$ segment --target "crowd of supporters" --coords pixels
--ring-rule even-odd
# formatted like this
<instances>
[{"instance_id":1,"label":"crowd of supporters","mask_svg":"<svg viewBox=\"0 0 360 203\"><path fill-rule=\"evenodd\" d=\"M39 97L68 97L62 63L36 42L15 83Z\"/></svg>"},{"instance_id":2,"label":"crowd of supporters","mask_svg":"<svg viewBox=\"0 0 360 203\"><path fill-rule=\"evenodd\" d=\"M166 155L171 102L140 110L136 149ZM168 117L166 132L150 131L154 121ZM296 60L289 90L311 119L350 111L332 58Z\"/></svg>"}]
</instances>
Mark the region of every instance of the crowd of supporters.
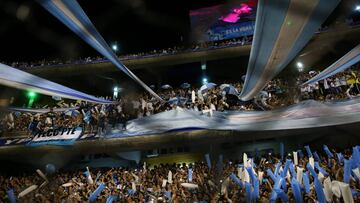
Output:
<instances>
[{"instance_id":1,"label":"crowd of supporters","mask_svg":"<svg viewBox=\"0 0 360 203\"><path fill-rule=\"evenodd\" d=\"M222 48L232 46L239 46L251 44L252 36L244 37L227 40L210 42L205 42L201 43L193 44L189 46L175 46L171 48L157 50L153 50L148 52L143 52L132 54L120 55L119 58L121 60L127 60L144 58L149 57L154 57L170 55L180 53L198 51L206 50L211 49ZM83 64L104 62L108 62L108 60L101 56L95 57L88 57L84 58L63 60L59 59L47 60L43 60L31 62L10 62L12 63L1 62L10 66L22 69L31 68L41 67L46 66L61 66L69 64Z\"/></svg>"},{"instance_id":2,"label":"crowd of supporters","mask_svg":"<svg viewBox=\"0 0 360 203\"><path fill-rule=\"evenodd\" d=\"M206 155L205 161L187 164L163 164L156 166L149 166L145 163L133 168L112 168L90 169L67 171L49 171L45 176L40 170L33 174L24 174L19 176L0 175L0 202L7 202L8 197L12 196L22 202L152 202L247 202L330 202L347 203L360 201L360 174L359 170L360 164L360 150L358 146L342 151L331 150L324 144L324 150L318 151L311 151L310 147L305 146L305 150L298 150L287 155L283 152L276 156L272 154L249 158L244 154L241 160L228 160L221 155L217 158Z\"/></svg>"},{"instance_id":3,"label":"crowd of supporters","mask_svg":"<svg viewBox=\"0 0 360 203\"><path fill-rule=\"evenodd\" d=\"M174 109L180 107L200 112L206 116L211 116L214 111L233 111L268 110L291 105L300 101L310 99L321 101L327 101L347 99L357 96L360 92L359 71L358 64L352 68L338 74L330 78L311 84L303 86L301 84L316 74L315 70L308 73L301 73L297 80L296 89L294 92L290 87L289 82L282 79L275 79L269 82L260 94L251 101L244 102L239 99L238 95L241 91L243 82L239 82L226 84L209 86L212 83L205 84L209 88L185 86L187 87L172 88L170 85L165 85L160 88L157 93L165 101L159 101L145 93L141 94L136 93L122 96L109 105L92 104L84 102L68 103L61 101L49 109L48 113L22 113L14 111L2 112L0 123L0 128L2 132L16 132L23 131L28 132L28 135L35 134L39 131L46 131L53 128L82 126L85 131L92 133L105 133L108 128L117 128L126 129L126 122L133 119L150 116L154 114ZM57 108L70 108L78 108L76 109L59 112L53 110Z\"/></svg>"}]
</instances>

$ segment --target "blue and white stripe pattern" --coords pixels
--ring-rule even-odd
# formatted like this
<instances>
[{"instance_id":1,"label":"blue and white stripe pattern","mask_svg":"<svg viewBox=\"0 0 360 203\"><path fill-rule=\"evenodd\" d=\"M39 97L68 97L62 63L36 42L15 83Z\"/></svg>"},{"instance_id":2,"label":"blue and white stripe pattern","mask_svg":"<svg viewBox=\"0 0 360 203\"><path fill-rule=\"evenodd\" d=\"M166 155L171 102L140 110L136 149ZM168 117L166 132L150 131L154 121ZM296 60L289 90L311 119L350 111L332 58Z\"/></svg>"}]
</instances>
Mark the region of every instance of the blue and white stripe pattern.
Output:
<instances>
[{"instance_id":1,"label":"blue and white stripe pattern","mask_svg":"<svg viewBox=\"0 0 360 203\"><path fill-rule=\"evenodd\" d=\"M81 7L76 0L37 0L42 6L58 19L65 25L101 54L108 59L118 68L139 84L155 97L160 100L162 100L153 90L144 83L123 64L120 61L96 29Z\"/></svg>"},{"instance_id":2,"label":"blue and white stripe pattern","mask_svg":"<svg viewBox=\"0 0 360 203\"><path fill-rule=\"evenodd\" d=\"M259 0L256 21L254 36L244 87L241 93L240 98L245 101L253 99L265 86L273 78L291 62L298 53L307 43L316 31L334 9L340 1L338 0L275 0L271 1L265 0Z\"/></svg>"},{"instance_id":3,"label":"blue and white stripe pattern","mask_svg":"<svg viewBox=\"0 0 360 203\"><path fill-rule=\"evenodd\" d=\"M359 44L349 52L337 61L324 70L320 73L307 81L302 85L310 84L324 79L325 79L334 75L345 70L353 65L359 61L360 61L360 44Z\"/></svg>"},{"instance_id":4,"label":"blue and white stripe pattern","mask_svg":"<svg viewBox=\"0 0 360 203\"><path fill-rule=\"evenodd\" d=\"M11 67L0 63L0 84L3 85L18 89L29 90L46 95L53 96L58 96L64 98L72 99L77 100L82 100L90 102L107 104L108 103L112 103L112 101L101 99L75 90L53 82Z\"/></svg>"}]
</instances>

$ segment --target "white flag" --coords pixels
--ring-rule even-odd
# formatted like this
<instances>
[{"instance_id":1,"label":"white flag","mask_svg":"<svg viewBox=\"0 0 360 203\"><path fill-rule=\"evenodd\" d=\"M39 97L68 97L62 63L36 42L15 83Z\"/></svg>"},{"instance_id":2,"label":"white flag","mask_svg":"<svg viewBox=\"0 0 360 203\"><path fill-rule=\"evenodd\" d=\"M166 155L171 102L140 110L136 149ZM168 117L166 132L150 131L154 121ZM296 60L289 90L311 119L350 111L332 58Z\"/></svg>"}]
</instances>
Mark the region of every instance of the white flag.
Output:
<instances>
[{"instance_id":1,"label":"white flag","mask_svg":"<svg viewBox=\"0 0 360 203\"><path fill-rule=\"evenodd\" d=\"M167 182L171 184L172 184L172 173L169 169L168 176L168 181Z\"/></svg>"},{"instance_id":2,"label":"white flag","mask_svg":"<svg viewBox=\"0 0 360 203\"><path fill-rule=\"evenodd\" d=\"M293 151L293 155L294 165L297 166L298 164L298 155L296 151L294 153Z\"/></svg>"}]
</instances>

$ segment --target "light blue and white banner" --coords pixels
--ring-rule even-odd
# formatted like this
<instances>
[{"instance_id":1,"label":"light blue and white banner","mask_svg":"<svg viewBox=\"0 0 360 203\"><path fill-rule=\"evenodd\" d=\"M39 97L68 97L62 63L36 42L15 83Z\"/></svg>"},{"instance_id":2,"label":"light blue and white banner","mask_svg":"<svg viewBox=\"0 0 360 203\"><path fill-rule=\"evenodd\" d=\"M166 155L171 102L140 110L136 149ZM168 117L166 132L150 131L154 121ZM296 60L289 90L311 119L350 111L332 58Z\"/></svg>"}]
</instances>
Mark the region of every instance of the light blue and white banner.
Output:
<instances>
[{"instance_id":1,"label":"light blue and white banner","mask_svg":"<svg viewBox=\"0 0 360 203\"><path fill-rule=\"evenodd\" d=\"M70 112L78 109L78 107L62 108L52 108L54 109L46 108L38 108L40 109L34 108L24 108L12 107L8 107L7 110L10 111L18 112L33 113L37 113L42 114L52 112Z\"/></svg>"},{"instance_id":2,"label":"light blue and white banner","mask_svg":"<svg viewBox=\"0 0 360 203\"><path fill-rule=\"evenodd\" d=\"M76 128L61 128L53 130L51 129L47 131L41 131L35 134L31 141L26 145L30 146L51 145L71 145L81 136L82 132L82 128L78 127L74 127Z\"/></svg>"},{"instance_id":3,"label":"light blue and white banner","mask_svg":"<svg viewBox=\"0 0 360 203\"><path fill-rule=\"evenodd\" d=\"M205 129L208 130L224 130L247 131L258 131L281 130L312 128L353 123L360 122L360 98L338 102L319 102L312 100L304 101L288 107L270 111L233 111L219 112L215 111L211 117L203 114L201 112L179 108L154 115L133 120L128 123L125 131L119 130L113 130L106 136L110 138L113 137L122 137L173 132L199 130Z\"/></svg>"},{"instance_id":4,"label":"light blue and white banner","mask_svg":"<svg viewBox=\"0 0 360 203\"><path fill-rule=\"evenodd\" d=\"M118 68L139 84L155 97L160 100L162 100L153 90L144 83L134 74L122 63L111 49L92 23L81 7L76 0L37 0L41 5L59 20L76 34L80 37L91 46L109 60Z\"/></svg>"},{"instance_id":5,"label":"light blue and white banner","mask_svg":"<svg viewBox=\"0 0 360 203\"><path fill-rule=\"evenodd\" d=\"M95 97L64 86L50 81L28 73L11 67L0 63L0 84L6 86L12 87L13 88L32 91L46 95L53 96L57 96L70 99L87 101L97 103L111 103L113 102Z\"/></svg>"},{"instance_id":6,"label":"light blue and white banner","mask_svg":"<svg viewBox=\"0 0 360 203\"><path fill-rule=\"evenodd\" d=\"M359 44L349 52L337 61L317 75L305 82L304 85L309 84L325 79L345 70L360 61L360 44Z\"/></svg>"},{"instance_id":7,"label":"light blue and white banner","mask_svg":"<svg viewBox=\"0 0 360 203\"><path fill-rule=\"evenodd\" d=\"M355 123L360 123L360 97L346 101L330 102L319 102L311 100L305 101L299 103L288 107L270 111L231 111L219 112L215 111L212 116L202 114L201 112L179 108L149 116L129 121L126 126L126 130L122 130L120 126L116 129L107 131L107 135L101 136L106 139L147 135L150 136L165 133L201 130L210 130L241 131L245 132L254 131L265 131L301 129L340 125ZM54 132L53 131L38 133L33 139L29 138L18 138L0 139L0 146L19 145L37 146L46 144L65 145L72 145L75 141L99 139L99 136L95 134L86 134L82 135L81 128L70 129ZM207 157L208 165L211 158ZM299 153L299 157L303 156Z\"/></svg>"},{"instance_id":8,"label":"light blue and white banner","mask_svg":"<svg viewBox=\"0 0 360 203\"><path fill-rule=\"evenodd\" d=\"M308 42L326 19L337 6L340 0L259 0L255 25L254 37L249 60L244 86L241 93L240 98L245 101L253 99L268 83L272 79L285 68Z\"/></svg>"}]
</instances>

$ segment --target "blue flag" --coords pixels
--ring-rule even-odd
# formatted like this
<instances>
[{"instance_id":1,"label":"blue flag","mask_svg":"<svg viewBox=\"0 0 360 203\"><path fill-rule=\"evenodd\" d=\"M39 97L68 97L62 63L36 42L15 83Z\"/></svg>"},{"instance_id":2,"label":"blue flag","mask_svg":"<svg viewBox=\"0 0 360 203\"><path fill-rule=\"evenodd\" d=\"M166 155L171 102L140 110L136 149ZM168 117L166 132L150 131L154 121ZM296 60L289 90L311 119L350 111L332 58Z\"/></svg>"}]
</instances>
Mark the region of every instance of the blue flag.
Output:
<instances>
[{"instance_id":1,"label":"blue flag","mask_svg":"<svg viewBox=\"0 0 360 203\"><path fill-rule=\"evenodd\" d=\"M300 158L303 158L304 156L303 152L301 151L303 150L297 150L297 153Z\"/></svg>"},{"instance_id":2,"label":"blue flag","mask_svg":"<svg viewBox=\"0 0 360 203\"><path fill-rule=\"evenodd\" d=\"M320 157L319 156L316 151L312 154L314 155L314 159L317 161L321 161Z\"/></svg>"},{"instance_id":3,"label":"blue flag","mask_svg":"<svg viewBox=\"0 0 360 203\"><path fill-rule=\"evenodd\" d=\"M230 178L230 179L236 183L236 184L240 186L240 188L243 188L243 185L239 178L233 173L231 173Z\"/></svg>"},{"instance_id":4,"label":"blue flag","mask_svg":"<svg viewBox=\"0 0 360 203\"><path fill-rule=\"evenodd\" d=\"M106 201L106 203L112 203L114 200L114 196L110 194Z\"/></svg>"},{"instance_id":5,"label":"blue flag","mask_svg":"<svg viewBox=\"0 0 360 203\"><path fill-rule=\"evenodd\" d=\"M277 178L275 182L274 186L272 190L270 201L271 202L275 202L277 198L278 194L277 194L276 190L280 189L281 186L283 181L284 181L282 177L281 176L277 176Z\"/></svg>"},{"instance_id":6,"label":"blue flag","mask_svg":"<svg viewBox=\"0 0 360 203\"><path fill-rule=\"evenodd\" d=\"M319 162L315 162L314 164L315 168L325 176L329 175L328 174L325 169L322 168L319 164Z\"/></svg>"},{"instance_id":7,"label":"blue flag","mask_svg":"<svg viewBox=\"0 0 360 203\"><path fill-rule=\"evenodd\" d=\"M284 144L282 141L280 144L280 152L281 160L284 160L284 152L285 154L284 149Z\"/></svg>"},{"instance_id":8,"label":"blue flag","mask_svg":"<svg viewBox=\"0 0 360 203\"><path fill-rule=\"evenodd\" d=\"M306 150L308 157L313 157L313 155L309 146L310 145L307 145L303 147L306 149Z\"/></svg>"},{"instance_id":9,"label":"blue flag","mask_svg":"<svg viewBox=\"0 0 360 203\"><path fill-rule=\"evenodd\" d=\"M171 198L171 192L169 191L165 191L165 195L168 200L172 199Z\"/></svg>"},{"instance_id":10,"label":"blue flag","mask_svg":"<svg viewBox=\"0 0 360 203\"><path fill-rule=\"evenodd\" d=\"M319 178L314 178L314 184L317 197L318 202L321 203L326 203L326 199L325 197L324 190L321 183L318 179Z\"/></svg>"},{"instance_id":11,"label":"blue flag","mask_svg":"<svg viewBox=\"0 0 360 203\"><path fill-rule=\"evenodd\" d=\"M353 151L352 156L354 167L351 168L353 168L360 167L360 153L359 148L360 147L356 146L354 148L353 146Z\"/></svg>"},{"instance_id":12,"label":"blue flag","mask_svg":"<svg viewBox=\"0 0 360 203\"><path fill-rule=\"evenodd\" d=\"M292 163L293 162L289 159L287 159L283 170L282 173L282 177L286 177L287 173L287 172L289 168Z\"/></svg>"},{"instance_id":13,"label":"blue flag","mask_svg":"<svg viewBox=\"0 0 360 203\"><path fill-rule=\"evenodd\" d=\"M295 171L294 165L292 162L289 167L291 174L292 177L297 177L297 173Z\"/></svg>"},{"instance_id":14,"label":"blue flag","mask_svg":"<svg viewBox=\"0 0 360 203\"><path fill-rule=\"evenodd\" d=\"M344 159L344 169L343 182L344 182L349 184L351 172L351 161L346 159Z\"/></svg>"},{"instance_id":15,"label":"blue flag","mask_svg":"<svg viewBox=\"0 0 360 203\"><path fill-rule=\"evenodd\" d=\"M308 174L306 171L304 174L303 172L303 182L305 189L305 193L308 194L310 193L310 183L309 179Z\"/></svg>"},{"instance_id":16,"label":"blue flag","mask_svg":"<svg viewBox=\"0 0 360 203\"><path fill-rule=\"evenodd\" d=\"M277 194L281 199L283 202L289 202L289 199L285 192L281 189L274 189Z\"/></svg>"},{"instance_id":17,"label":"blue flag","mask_svg":"<svg viewBox=\"0 0 360 203\"><path fill-rule=\"evenodd\" d=\"M339 164L341 165L343 161L343 157L342 153L336 153Z\"/></svg>"},{"instance_id":18,"label":"blue flag","mask_svg":"<svg viewBox=\"0 0 360 203\"><path fill-rule=\"evenodd\" d=\"M245 184L246 196L246 201L247 203L251 203L252 201L252 189L251 184L246 182Z\"/></svg>"},{"instance_id":19,"label":"blue flag","mask_svg":"<svg viewBox=\"0 0 360 203\"><path fill-rule=\"evenodd\" d=\"M192 182L193 174L192 168L189 168L188 171L188 181L191 182Z\"/></svg>"},{"instance_id":20,"label":"blue flag","mask_svg":"<svg viewBox=\"0 0 360 203\"><path fill-rule=\"evenodd\" d=\"M268 168L266 171L268 176L270 176L271 179L275 182L277 178L276 177L272 171L270 171L272 170Z\"/></svg>"},{"instance_id":21,"label":"blue flag","mask_svg":"<svg viewBox=\"0 0 360 203\"><path fill-rule=\"evenodd\" d=\"M10 202L11 203L16 203L16 198L14 194L14 190L12 189L8 190L7 191L7 195Z\"/></svg>"},{"instance_id":22,"label":"blue flag","mask_svg":"<svg viewBox=\"0 0 360 203\"><path fill-rule=\"evenodd\" d=\"M291 184L292 190L294 195L295 203L301 203L302 201L301 192L300 185L296 179L294 178L292 178Z\"/></svg>"},{"instance_id":23,"label":"blue flag","mask_svg":"<svg viewBox=\"0 0 360 203\"><path fill-rule=\"evenodd\" d=\"M325 152L329 158L333 158L333 154L329 149L327 145L323 145L323 148Z\"/></svg>"},{"instance_id":24,"label":"blue flag","mask_svg":"<svg viewBox=\"0 0 360 203\"><path fill-rule=\"evenodd\" d=\"M205 159L209 169L211 169L211 164L210 155L209 154L205 154Z\"/></svg>"},{"instance_id":25,"label":"blue flag","mask_svg":"<svg viewBox=\"0 0 360 203\"><path fill-rule=\"evenodd\" d=\"M254 188L253 193L253 197L254 201L255 199L259 199L260 197L259 185L260 185L259 181L256 177L253 182L253 186Z\"/></svg>"},{"instance_id":26,"label":"blue flag","mask_svg":"<svg viewBox=\"0 0 360 203\"><path fill-rule=\"evenodd\" d=\"M90 202L94 202L99 194L100 194L105 187L105 184L101 183L95 191L90 195L88 199L89 201Z\"/></svg>"}]
</instances>

